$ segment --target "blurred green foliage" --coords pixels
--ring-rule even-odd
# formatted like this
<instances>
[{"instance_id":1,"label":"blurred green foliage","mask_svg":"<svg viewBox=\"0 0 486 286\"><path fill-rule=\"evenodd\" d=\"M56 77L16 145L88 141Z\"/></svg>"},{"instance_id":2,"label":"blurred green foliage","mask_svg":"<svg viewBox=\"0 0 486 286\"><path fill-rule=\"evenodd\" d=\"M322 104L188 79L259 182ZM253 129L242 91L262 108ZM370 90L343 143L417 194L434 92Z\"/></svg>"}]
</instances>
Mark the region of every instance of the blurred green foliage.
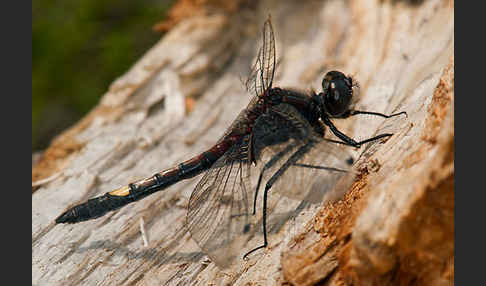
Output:
<instances>
[{"instance_id":1,"label":"blurred green foliage","mask_svg":"<svg viewBox=\"0 0 486 286\"><path fill-rule=\"evenodd\" d=\"M32 2L32 151L46 148L53 137L77 121L97 104L100 98L115 79L124 73L151 47L161 38L163 34L152 31L152 26L164 19L173 0L144 1L104 1L94 0L72 1L56 1L38 0Z\"/></svg>"}]
</instances>

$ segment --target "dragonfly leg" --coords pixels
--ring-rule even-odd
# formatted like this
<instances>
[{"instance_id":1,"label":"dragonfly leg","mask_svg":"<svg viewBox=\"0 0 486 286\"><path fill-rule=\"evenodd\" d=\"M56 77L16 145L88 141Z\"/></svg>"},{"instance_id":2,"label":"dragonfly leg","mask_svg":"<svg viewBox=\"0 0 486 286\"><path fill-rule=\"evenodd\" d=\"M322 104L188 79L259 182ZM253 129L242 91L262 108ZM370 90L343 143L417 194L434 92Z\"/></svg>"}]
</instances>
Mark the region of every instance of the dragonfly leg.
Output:
<instances>
[{"instance_id":1,"label":"dragonfly leg","mask_svg":"<svg viewBox=\"0 0 486 286\"><path fill-rule=\"evenodd\" d=\"M340 139L344 142L341 142L333 140L327 140L334 143L338 143L338 142L342 144L351 146L359 148L360 147L360 143L355 141L355 140L346 135L337 129L333 123L332 123L328 117L322 117L324 124L328 126L333 133Z\"/></svg>"},{"instance_id":2,"label":"dragonfly leg","mask_svg":"<svg viewBox=\"0 0 486 286\"><path fill-rule=\"evenodd\" d=\"M253 249L246 253L243 257L244 260L247 260L248 255L260 249L264 248L268 245L267 241L266 228L266 215L267 195L268 191L271 187L272 186L267 184L264 191L263 204L263 225L264 241L263 245L260 246Z\"/></svg>"},{"instance_id":3,"label":"dragonfly leg","mask_svg":"<svg viewBox=\"0 0 486 286\"><path fill-rule=\"evenodd\" d=\"M252 215L255 215L256 213L256 205L257 197L260 185L262 180L263 174L265 172L268 162L264 167L260 173L258 180L258 181L255 192Z\"/></svg>"},{"instance_id":4,"label":"dragonfly leg","mask_svg":"<svg viewBox=\"0 0 486 286\"><path fill-rule=\"evenodd\" d=\"M263 179L263 175L266 171L272 167L286 154L292 150L295 146L295 145L290 144L283 150L278 153L271 159L266 163L265 164L260 173L255 191L253 204L253 208L252 215L256 215L256 203L260 186ZM236 215L232 215L232 217L239 217L243 215L248 215L246 214L238 214Z\"/></svg>"},{"instance_id":5,"label":"dragonfly leg","mask_svg":"<svg viewBox=\"0 0 486 286\"><path fill-rule=\"evenodd\" d=\"M307 168L318 169L330 171L343 172L348 172L348 171L341 169L331 167L321 166L312 165L297 163L296 163L292 165L294 165L294 166Z\"/></svg>"},{"instance_id":6,"label":"dragonfly leg","mask_svg":"<svg viewBox=\"0 0 486 286\"><path fill-rule=\"evenodd\" d=\"M260 246L251 250L244 255L243 258L245 260L247 259L248 255L260 249L264 248L268 245L267 240L266 222L267 210L267 196L268 192L276 181L278 180L289 167L293 165L306 153L310 150L314 143L310 142L299 148L296 152L291 155L288 159L275 173L266 183L264 192L263 197L263 212L262 221L263 227L264 243Z\"/></svg>"},{"instance_id":7,"label":"dragonfly leg","mask_svg":"<svg viewBox=\"0 0 486 286\"><path fill-rule=\"evenodd\" d=\"M346 114L343 118L348 118L346 117L354 116L359 114L363 114L370 115L378 116L386 118L389 118L397 116L404 114L407 118L408 117L407 113L404 111L397 113L389 115L381 114L383 113L365 111L353 110L350 111L350 112Z\"/></svg>"},{"instance_id":8,"label":"dragonfly leg","mask_svg":"<svg viewBox=\"0 0 486 286\"><path fill-rule=\"evenodd\" d=\"M323 121L338 138L343 142L334 140L326 139L327 141L335 143L342 144L359 148L363 144L377 140L386 137L392 136L392 133L387 133L381 134L371 138L364 140L358 142L343 133L337 129L333 123L327 117L323 117ZM366 114L380 116L387 118L397 116L403 114L407 115L406 112L401 112L394 114L390 115L380 114L382 113L371 112L352 110L342 118L353 116L359 114Z\"/></svg>"},{"instance_id":9,"label":"dragonfly leg","mask_svg":"<svg viewBox=\"0 0 486 286\"><path fill-rule=\"evenodd\" d=\"M263 177L264 172L275 165L283 156L292 150L292 149L296 146L292 144L290 145L289 145L283 150L278 153L270 160L265 164L260 173L259 176L255 192L253 206L253 210L252 214L255 215L256 211L256 202L258 193Z\"/></svg>"}]
</instances>

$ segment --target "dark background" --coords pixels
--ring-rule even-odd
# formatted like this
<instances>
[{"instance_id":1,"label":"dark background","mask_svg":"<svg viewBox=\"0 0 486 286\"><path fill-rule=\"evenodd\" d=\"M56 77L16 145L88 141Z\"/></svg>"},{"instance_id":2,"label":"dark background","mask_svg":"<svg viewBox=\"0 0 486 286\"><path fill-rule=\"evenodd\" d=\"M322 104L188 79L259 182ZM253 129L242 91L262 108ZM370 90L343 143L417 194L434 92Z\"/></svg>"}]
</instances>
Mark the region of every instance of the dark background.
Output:
<instances>
[{"instance_id":1,"label":"dark background","mask_svg":"<svg viewBox=\"0 0 486 286\"><path fill-rule=\"evenodd\" d=\"M32 152L45 149L53 137L76 122L93 107L115 79L125 73L139 58L162 37L164 33L154 31L151 27L166 18L167 13L174 0L108 1L91 0L75 1L52 1L38 0L32 2Z\"/></svg>"}]
</instances>

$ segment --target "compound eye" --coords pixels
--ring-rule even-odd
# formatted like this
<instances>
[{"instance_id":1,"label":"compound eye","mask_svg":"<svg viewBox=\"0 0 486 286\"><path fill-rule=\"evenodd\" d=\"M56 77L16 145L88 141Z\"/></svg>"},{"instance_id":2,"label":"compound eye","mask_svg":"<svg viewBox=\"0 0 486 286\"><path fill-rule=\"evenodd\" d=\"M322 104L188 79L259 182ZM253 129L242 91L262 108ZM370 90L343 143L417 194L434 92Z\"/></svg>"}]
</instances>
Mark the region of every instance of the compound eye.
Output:
<instances>
[{"instance_id":1,"label":"compound eye","mask_svg":"<svg viewBox=\"0 0 486 286\"><path fill-rule=\"evenodd\" d=\"M331 82L330 85L329 94L332 95L332 99L330 98L331 100L335 102L339 101L340 96L339 89L336 88L336 84L335 82Z\"/></svg>"},{"instance_id":2,"label":"compound eye","mask_svg":"<svg viewBox=\"0 0 486 286\"><path fill-rule=\"evenodd\" d=\"M331 83L329 78L327 76L323 78L322 84L323 92L325 92L329 89L330 85L330 83Z\"/></svg>"},{"instance_id":3,"label":"compound eye","mask_svg":"<svg viewBox=\"0 0 486 286\"><path fill-rule=\"evenodd\" d=\"M353 93L352 87L352 83L351 79L346 77L342 72L332 71L327 73L323 80L322 84L323 88L323 92L325 96L324 100L325 108L329 115L334 116L339 116L346 112L349 108L349 107Z\"/></svg>"}]
</instances>

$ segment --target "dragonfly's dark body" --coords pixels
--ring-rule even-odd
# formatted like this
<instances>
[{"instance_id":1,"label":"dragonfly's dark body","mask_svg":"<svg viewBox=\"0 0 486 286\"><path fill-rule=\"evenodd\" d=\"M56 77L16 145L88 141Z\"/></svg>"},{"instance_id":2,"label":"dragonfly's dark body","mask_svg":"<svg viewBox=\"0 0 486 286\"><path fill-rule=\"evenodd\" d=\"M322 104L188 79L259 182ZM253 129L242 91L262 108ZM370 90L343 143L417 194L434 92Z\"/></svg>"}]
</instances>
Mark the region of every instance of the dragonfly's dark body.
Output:
<instances>
[{"instance_id":1,"label":"dragonfly's dark body","mask_svg":"<svg viewBox=\"0 0 486 286\"><path fill-rule=\"evenodd\" d=\"M299 112L314 128L320 135L324 136L324 129L318 120L321 115L317 104L309 95L292 90L277 88L272 88L267 90L263 96L254 98L247 107L239 115L234 121L222 138L212 147L208 150L172 168L160 172L151 177L129 184L128 194L122 196L116 195L116 191L106 193L105 195L89 200L85 203L74 207L56 219L56 223L75 223L96 218L102 216L108 212L119 208L129 203L137 201L153 193L166 188L180 181L194 177L200 174L208 169L232 146L239 143L245 136L252 133L255 122L269 107L284 103L294 106ZM251 162L255 162L250 149L248 160Z\"/></svg>"},{"instance_id":2,"label":"dragonfly's dark body","mask_svg":"<svg viewBox=\"0 0 486 286\"><path fill-rule=\"evenodd\" d=\"M328 72L322 82L323 92L307 94L292 90L272 87L276 61L273 29L269 18L263 27L263 44L246 86L254 95L247 107L241 112L217 143L206 151L172 168L165 170L145 179L137 181L71 208L56 219L56 223L75 223L96 218L168 187L180 181L205 173L192 193L188 206L186 225L193 238L218 266L225 267L232 256L236 255L243 245L244 241L241 237L250 235L249 216L255 214L258 191L265 175L271 174L264 185L262 219L264 244L246 253L246 255L267 245L266 217L267 213L267 195L272 186L284 176L291 167L322 172L346 172L341 167L349 167L350 160L336 151L336 143L346 146L359 147L364 144L393 134L381 134L372 138L358 142L339 131L330 120L334 118L345 118L359 114L379 115L386 118L405 113L401 112L389 116L379 113L354 110L351 104L354 90L359 87L353 79L336 70ZM258 164L261 168L256 188L252 187L250 181L250 167ZM343 164L336 166L322 166L319 158L328 158L333 157ZM326 127L340 140L333 140L324 138ZM339 176L328 175L326 184L334 184ZM331 165L333 161L325 161Z\"/></svg>"}]
</instances>

